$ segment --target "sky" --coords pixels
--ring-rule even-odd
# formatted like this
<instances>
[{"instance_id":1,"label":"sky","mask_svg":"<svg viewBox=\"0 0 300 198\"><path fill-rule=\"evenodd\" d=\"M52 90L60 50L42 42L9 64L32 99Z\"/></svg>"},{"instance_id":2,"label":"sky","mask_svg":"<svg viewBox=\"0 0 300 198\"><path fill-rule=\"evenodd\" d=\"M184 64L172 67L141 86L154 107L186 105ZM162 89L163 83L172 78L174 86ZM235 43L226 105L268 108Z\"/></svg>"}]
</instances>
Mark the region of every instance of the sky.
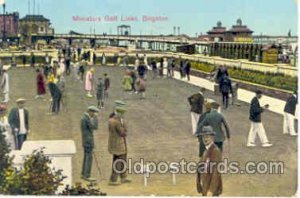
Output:
<instances>
[{"instance_id":1,"label":"sky","mask_svg":"<svg viewBox=\"0 0 300 198\"><path fill-rule=\"evenodd\" d=\"M131 34L171 34L174 32L173 27L180 27L180 32L192 36L204 34L215 26L217 21L221 21L222 25L230 29L232 25L235 25L238 18L242 19L243 24L247 25L250 29L254 31L253 35L287 35L290 29L293 36L297 34L297 23L298 19L297 6L297 0L10 0L5 0L7 12L19 11L20 17L23 17L29 13L28 2L30 1L30 13L38 14L38 6L39 8L39 14L43 15L51 21L56 33L67 33L71 30L82 33L90 33L95 31L98 35L104 32L116 34L118 25L131 25ZM73 18L77 16L80 17L91 17L98 21L93 22L87 21L77 21ZM144 16L161 17L160 21L153 22L147 21L143 21ZM109 21L105 20L108 16L112 18L117 15L117 21ZM136 21L122 21L128 18L134 18ZM35 13L33 10L33 1L35 1Z\"/></svg>"}]
</instances>

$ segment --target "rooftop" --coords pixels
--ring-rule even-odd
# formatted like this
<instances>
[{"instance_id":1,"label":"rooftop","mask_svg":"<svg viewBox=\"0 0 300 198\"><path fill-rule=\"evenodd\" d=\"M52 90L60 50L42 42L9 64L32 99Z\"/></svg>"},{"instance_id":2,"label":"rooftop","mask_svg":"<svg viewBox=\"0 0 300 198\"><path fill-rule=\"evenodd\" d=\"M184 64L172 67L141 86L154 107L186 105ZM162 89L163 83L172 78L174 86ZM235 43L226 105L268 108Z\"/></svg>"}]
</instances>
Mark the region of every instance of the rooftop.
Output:
<instances>
[{"instance_id":1,"label":"rooftop","mask_svg":"<svg viewBox=\"0 0 300 198\"><path fill-rule=\"evenodd\" d=\"M226 32L226 27L222 27L222 23L219 21L218 20L217 25L216 27L212 27L214 28L206 33L210 34L221 34Z\"/></svg>"},{"instance_id":2,"label":"rooftop","mask_svg":"<svg viewBox=\"0 0 300 198\"><path fill-rule=\"evenodd\" d=\"M43 21L49 22L49 19L46 18L42 15L26 15L26 16L20 19L20 21L36 21L45 22Z\"/></svg>"},{"instance_id":3,"label":"rooftop","mask_svg":"<svg viewBox=\"0 0 300 198\"><path fill-rule=\"evenodd\" d=\"M237 24L232 26L232 28L226 32L231 32L246 33L253 33L253 31L249 29L246 25L242 25L242 21L240 18L237 20Z\"/></svg>"}]
</instances>

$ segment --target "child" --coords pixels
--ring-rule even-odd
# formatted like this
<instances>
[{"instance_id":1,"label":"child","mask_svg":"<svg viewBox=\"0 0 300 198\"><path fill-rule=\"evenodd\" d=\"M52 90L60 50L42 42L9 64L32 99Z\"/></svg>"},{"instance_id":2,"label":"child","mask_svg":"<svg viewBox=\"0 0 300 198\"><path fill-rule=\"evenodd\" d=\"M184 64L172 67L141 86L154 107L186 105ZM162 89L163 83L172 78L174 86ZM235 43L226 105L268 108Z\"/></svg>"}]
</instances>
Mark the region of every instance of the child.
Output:
<instances>
[{"instance_id":1,"label":"child","mask_svg":"<svg viewBox=\"0 0 300 198\"><path fill-rule=\"evenodd\" d=\"M105 89L104 84L101 77L99 78L98 79L97 89L96 93L98 104L97 103L98 107L99 108L104 108L104 97Z\"/></svg>"}]
</instances>

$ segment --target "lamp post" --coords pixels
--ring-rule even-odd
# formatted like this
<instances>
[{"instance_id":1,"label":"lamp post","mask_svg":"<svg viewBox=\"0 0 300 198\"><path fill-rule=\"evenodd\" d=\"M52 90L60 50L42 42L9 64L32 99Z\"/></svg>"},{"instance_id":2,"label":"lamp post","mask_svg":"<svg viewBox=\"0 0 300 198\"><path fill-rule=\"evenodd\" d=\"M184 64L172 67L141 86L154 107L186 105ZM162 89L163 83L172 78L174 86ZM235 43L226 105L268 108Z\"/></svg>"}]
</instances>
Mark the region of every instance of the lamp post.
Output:
<instances>
[{"instance_id":1,"label":"lamp post","mask_svg":"<svg viewBox=\"0 0 300 198\"><path fill-rule=\"evenodd\" d=\"M2 4L3 8L3 36L2 34L3 38L2 40L4 41L2 42L5 42L5 38L6 28L6 19L5 10L6 4L4 3Z\"/></svg>"}]
</instances>

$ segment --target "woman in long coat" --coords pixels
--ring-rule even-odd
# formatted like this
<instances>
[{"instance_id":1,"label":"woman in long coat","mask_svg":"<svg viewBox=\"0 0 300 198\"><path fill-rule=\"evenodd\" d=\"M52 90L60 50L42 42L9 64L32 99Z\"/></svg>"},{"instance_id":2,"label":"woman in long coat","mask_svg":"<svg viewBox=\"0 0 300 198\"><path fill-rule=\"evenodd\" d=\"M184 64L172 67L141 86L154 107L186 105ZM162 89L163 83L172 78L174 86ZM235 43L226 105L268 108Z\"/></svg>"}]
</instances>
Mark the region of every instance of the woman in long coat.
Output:
<instances>
[{"instance_id":1,"label":"woman in long coat","mask_svg":"<svg viewBox=\"0 0 300 198\"><path fill-rule=\"evenodd\" d=\"M37 83L37 94L36 98L41 97L41 96L46 94L46 89L45 84L44 77L42 73L39 69L36 70L37 74L37 79L36 77Z\"/></svg>"}]
</instances>

